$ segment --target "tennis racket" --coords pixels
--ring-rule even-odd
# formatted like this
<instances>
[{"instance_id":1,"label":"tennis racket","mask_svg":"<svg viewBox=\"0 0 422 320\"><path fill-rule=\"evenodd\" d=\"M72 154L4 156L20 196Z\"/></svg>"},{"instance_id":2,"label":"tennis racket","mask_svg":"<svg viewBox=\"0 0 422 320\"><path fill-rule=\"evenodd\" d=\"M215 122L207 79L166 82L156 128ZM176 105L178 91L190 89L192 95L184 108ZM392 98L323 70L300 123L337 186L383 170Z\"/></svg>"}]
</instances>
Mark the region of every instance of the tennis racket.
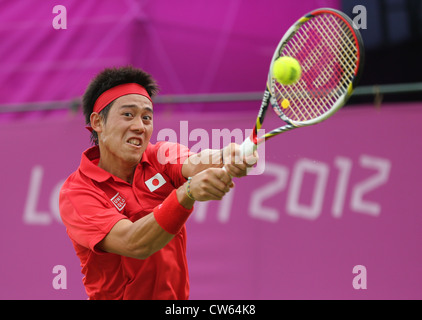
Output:
<instances>
[{"instance_id":1,"label":"tennis racket","mask_svg":"<svg viewBox=\"0 0 422 320\"><path fill-rule=\"evenodd\" d=\"M252 133L241 145L241 154L247 156L252 154L259 144L279 134L301 127L313 125L329 118L345 104L352 94L359 80L363 69L364 51L362 38L358 30L353 27L353 23L348 16L337 10L326 8L321 8L308 13L291 26L279 42L272 58L269 70L266 88L255 124ZM273 67L275 60L283 56L294 57L300 63L302 70L301 78L293 85L282 85L273 77ZM285 124L258 138L258 133L262 126L269 104L277 115Z\"/></svg>"}]
</instances>

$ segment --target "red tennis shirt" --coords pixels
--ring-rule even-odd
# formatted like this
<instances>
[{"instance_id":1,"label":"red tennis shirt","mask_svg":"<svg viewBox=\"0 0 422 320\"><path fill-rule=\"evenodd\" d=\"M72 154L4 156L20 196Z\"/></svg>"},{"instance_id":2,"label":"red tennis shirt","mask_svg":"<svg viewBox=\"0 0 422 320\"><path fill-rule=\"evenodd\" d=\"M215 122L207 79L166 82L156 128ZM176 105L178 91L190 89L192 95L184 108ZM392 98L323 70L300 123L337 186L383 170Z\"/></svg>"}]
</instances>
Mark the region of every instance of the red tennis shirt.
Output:
<instances>
[{"instance_id":1,"label":"red tennis shirt","mask_svg":"<svg viewBox=\"0 0 422 320\"><path fill-rule=\"evenodd\" d=\"M189 283L186 256L186 226L163 248L144 260L135 259L101 251L96 246L120 219L128 219L135 221L148 214L172 192L186 181L181 172L183 162L189 155L189 149L180 145L167 142L161 142L156 144L149 144L136 168L132 185L116 177L99 167L99 147L93 147L85 151L82 155L80 166L65 182L60 193L60 209L61 217L81 263L84 285L89 299L189 299Z\"/></svg>"}]
</instances>

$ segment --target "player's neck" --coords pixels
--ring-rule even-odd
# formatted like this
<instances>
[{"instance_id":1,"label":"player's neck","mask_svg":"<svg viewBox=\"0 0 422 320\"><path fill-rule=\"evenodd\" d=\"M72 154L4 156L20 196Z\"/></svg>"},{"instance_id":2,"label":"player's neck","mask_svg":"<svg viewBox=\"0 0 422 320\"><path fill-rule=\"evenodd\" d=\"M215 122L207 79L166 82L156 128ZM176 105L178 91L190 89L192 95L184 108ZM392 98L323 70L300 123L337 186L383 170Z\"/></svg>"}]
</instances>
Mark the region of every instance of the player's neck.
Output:
<instances>
[{"instance_id":1,"label":"player's neck","mask_svg":"<svg viewBox=\"0 0 422 320\"><path fill-rule=\"evenodd\" d=\"M108 157L100 157L100 162L99 160L98 166L113 175L123 180L130 184L132 184L136 165L134 166L129 165L126 163L121 163L121 161L115 160L111 161L106 158Z\"/></svg>"}]
</instances>

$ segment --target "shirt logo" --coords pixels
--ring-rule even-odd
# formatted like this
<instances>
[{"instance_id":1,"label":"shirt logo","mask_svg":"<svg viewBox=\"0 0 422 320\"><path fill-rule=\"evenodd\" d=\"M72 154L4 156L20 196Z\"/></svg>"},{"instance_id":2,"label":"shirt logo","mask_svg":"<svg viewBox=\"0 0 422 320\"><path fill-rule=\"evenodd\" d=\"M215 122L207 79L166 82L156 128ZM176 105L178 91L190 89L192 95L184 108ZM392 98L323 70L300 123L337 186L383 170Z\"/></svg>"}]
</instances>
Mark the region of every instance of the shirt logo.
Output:
<instances>
[{"instance_id":1,"label":"shirt logo","mask_svg":"<svg viewBox=\"0 0 422 320\"><path fill-rule=\"evenodd\" d=\"M111 201L115 206L118 210L118 211L122 211L123 209L126 205L126 201L118 192L114 197L110 199Z\"/></svg>"},{"instance_id":2,"label":"shirt logo","mask_svg":"<svg viewBox=\"0 0 422 320\"><path fill-rule=\"evenodd\" d=\"M166 183L166 181L160 173L155 174L153 177L146 181L145 182L146 185L151 192L155 191L156 190L160 187Z\"/></svg>"}]
</instances>

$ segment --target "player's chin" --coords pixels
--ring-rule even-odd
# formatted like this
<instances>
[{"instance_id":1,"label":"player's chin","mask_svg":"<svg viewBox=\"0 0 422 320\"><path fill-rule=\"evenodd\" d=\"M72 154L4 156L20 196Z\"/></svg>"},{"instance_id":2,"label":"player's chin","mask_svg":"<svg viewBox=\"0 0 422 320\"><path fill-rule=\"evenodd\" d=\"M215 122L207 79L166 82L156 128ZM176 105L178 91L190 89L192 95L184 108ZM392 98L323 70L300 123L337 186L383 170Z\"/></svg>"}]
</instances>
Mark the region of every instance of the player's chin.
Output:
<instances>
[{"instance_id":1,"label":"player's chin","mask_svg":"<svg viewBox=\"0 0 422 320\"><path fill-rule=\"evenodd\" d=\"M129 150L126 150L125 154L125 158L126 162L135 164L139 163L142 158L143 152L145 151L144 148L129 148Z\"/></svg>"}]
</instances>

